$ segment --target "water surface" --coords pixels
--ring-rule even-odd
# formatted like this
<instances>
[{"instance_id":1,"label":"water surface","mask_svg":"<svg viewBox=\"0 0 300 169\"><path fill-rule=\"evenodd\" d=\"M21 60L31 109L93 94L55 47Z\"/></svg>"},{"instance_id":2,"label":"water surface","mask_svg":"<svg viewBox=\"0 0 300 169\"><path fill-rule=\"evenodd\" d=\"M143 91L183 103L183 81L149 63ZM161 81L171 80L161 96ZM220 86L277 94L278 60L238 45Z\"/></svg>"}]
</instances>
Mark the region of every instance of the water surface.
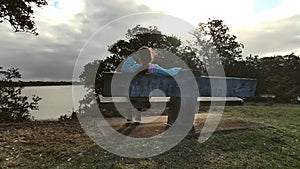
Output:
<instances>
[{"instance_id":1,"label":"water surface","mask_svg":"<svg viewBox=\"0 0 300 169\"><path fill-rule=\"evenodd\" d=\"M31 98L34 93L43 99L39 102L39 110L33 111L31 111L31 113L34 117L34 119L39 120L53 119L57 119L62 115L66 114L70 115L72 111L78 109L78 100L80 99L75 100L76 105L73 105L72 88L72 86L37 86L39 87L33 86L35 87L25 87L22 92L24 96L25 95ZM76 94L79 93L84 94L86 91L83 86L77 85L79 86L74 86L74 90L76 90Z\"/></svg>"}]
</instances>

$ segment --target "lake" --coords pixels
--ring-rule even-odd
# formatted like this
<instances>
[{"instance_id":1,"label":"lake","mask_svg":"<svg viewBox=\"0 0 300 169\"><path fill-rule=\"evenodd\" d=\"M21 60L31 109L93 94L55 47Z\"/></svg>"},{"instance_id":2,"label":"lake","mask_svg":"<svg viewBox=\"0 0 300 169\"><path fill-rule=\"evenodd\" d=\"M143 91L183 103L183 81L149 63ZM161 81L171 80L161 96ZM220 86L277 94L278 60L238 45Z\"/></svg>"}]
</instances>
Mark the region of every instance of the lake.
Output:
<instances>
[{"instance_id":1,"label":"lake","mask_svg":"<svg viewBox=\"0 0 300 169\"><path fill-rule=\"evenodd\" d=\"M73 87L73 89L77 91L73 93L77 95L75 98L74 103L73 105L73 103L72 86L43 86L25 87L22 92L22 94L27 96L31 98L33 94L35 94L43 99L39 102L39 110L33 111L31 111L31 113L34 117L34 119L39 120L57 119L62 115L66 114L70 115L72 111L78 109L78 105L79 105L78 101L80 100L79 98L86 93L86 89L82 86L78 85Z\"/></svg>"}]
</instances>

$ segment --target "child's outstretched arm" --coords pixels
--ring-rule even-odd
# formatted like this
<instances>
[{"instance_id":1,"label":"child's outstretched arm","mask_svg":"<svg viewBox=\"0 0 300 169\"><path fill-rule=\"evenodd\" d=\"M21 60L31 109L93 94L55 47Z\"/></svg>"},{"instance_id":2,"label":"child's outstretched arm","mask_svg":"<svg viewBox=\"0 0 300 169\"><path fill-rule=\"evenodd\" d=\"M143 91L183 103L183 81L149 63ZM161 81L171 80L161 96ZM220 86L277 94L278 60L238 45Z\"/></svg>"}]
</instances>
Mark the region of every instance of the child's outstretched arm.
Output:
<instances>
[{"instance_id":1,"label":"child's outstretched arm","mask_svg":"<svg viewBox=\"0 0 300 169\"><path fill-rule=\"evenodd\" d=\"M131 73L135 72L143 65L136 63L136 62L133 57L128 57L123 63L122 68L121 66L121 70L122 72Z\"/></svg>"}]
</instances>

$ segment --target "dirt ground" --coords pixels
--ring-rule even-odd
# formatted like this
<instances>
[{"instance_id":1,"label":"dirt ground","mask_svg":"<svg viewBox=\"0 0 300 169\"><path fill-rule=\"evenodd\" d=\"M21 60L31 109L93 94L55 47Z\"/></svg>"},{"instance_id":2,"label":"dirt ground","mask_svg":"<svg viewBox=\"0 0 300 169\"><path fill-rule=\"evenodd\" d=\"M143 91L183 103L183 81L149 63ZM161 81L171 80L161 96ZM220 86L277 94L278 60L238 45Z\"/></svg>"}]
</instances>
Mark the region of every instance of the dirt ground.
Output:
<instances>
[{"instance_id":1,"label":"dirt ground","mask_svg":"<svg viewBox=\"0 0 300 169\"><path fill-rule=\"evenodd\" d=\"M142 123L139 124L135 123L128 124L125 119L119 118L114 118L108 119L108 123L116 130L121 133L128 136L140 138L151 137L159 134L165 131L166 129L167 116L158 116L150 117L152 116L148 117L143 117L142 119ZM247 128L258 127L263 124L261 124L250 122L240 119L228 117L223 116L220 121L216 129L218 131L223 130L242 129ZM215 115L210 115L208 118L208 113L200 113L202 114L197 114L195 117L194 129L196 134L200 133L204 125L206 120L209 118L211 119L210 124L208 121L206 125L206 126L210 126L216 119Z\"/></svg>"},{"instance_id":2,"label":"dirt ground","mask_svg":"<svg viewBox=\"0 0 300 169\"><path fill-rule=\"evenodd\" d=\"M0 152L5 155L0 161L17 161L20 156L28 156L33 154L41 158L43 158L45 150L49 151L54 151L64 149L68 149L69 152L78 152L79 149L85 150L84 149L94 144L93 142L85 133L77 120L68 120L64 121L40 121L21 123L0 124ZM121 133L134 137L150 137L161 133L166 130L166 124L167 116L162 116L150 123L145 123L135 124L137 123L126 124L126 120L121 118L113 118L108 120L112 127ZM241 119L226 117L223 116L216 130L227 130L248 128L261 126L261 124L248 122ZM208 114L203 113L198 115L195 121L195 129L196 133L200 133ZM149 120L149 118L144 118L144 120Z\"/></svg>"}]
</instances>

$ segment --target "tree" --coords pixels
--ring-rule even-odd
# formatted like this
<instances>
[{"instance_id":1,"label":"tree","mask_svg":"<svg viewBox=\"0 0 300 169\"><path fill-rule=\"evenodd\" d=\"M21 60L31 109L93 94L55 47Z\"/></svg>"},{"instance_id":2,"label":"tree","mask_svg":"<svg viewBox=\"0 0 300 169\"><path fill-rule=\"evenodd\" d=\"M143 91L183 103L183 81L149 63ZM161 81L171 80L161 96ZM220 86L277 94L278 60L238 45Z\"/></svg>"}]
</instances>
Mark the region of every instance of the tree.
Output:
<instances>
[{"instance_id":1,"label":"tree","mask_svg":"<svg viewBox=\"0 0 300 169\"><path fill-rule=\"evenodd\" d=\"M252 56L250 53L250 55L245 58L246 59L238 60L234 61L233 64L227 66L225 72L226 70L226 76L232 77L249 78L258 78L259 74L259 69L257 68L259 60L257 54L256 56Z\"/></svg>"},{"instance_id":2,"label":"tree","mask_svg":"<svg viewBox=\"0 0 300 169\"><path fill-rule=\"evenodd\" d=\"M29 32L37 35L39 34L35 31L37 30L35 23L32 19L34 18L33 15L34 15L33 6L41 7L45 5L47 5L47 0L0 0L0 23L5 22L3 21L8 21L13 28L15 32Z\"/></svg>"},{"instance_id":3,"label":"tree","mask_svg":"<svg viewBox=\"0 0 300 169\"><path fill-rule=\"evenodd\" d=\"M236 36L229 34L229 30L228 26L224 25L222 20L214 19L209 19L208 23L200 23L198 28L191 33L195 36L195 41L191 42L190 44L197 53L198 56L202 57L203 62L208 67L212 65L219 65L221 64L225 67L225 73L227 68L237 63L236 61L242 60L242 49L244 48L243 44L237 42Z\"/></svg>"},{"instance_id":4,"label":"tree","mask_svg":"<svg viewBox=\"0 0 300 169\"><path fill-rule=\"evenodd\" d=\"M23 87L15 87L9 84L13 83L13 79L20 78L21 78L21 74L19 73L18 69L13 68L5 70L2 70L1 66L0 68L0 74L2 77L0 85L0 122L19 122L23 121L30 120L32 116L30 115L29 110L37 110L38 108L38 101L42 99L41 98L37 96L34 95L32 98L32 102L29 102L27 96L21 96Z\"/></svg>"},{"instance_id":5,"label":"tree","mask_svg":"<svg viewBox=\"0 0 300 169\"><path fill-rule=\"evenodd\" d=\"M290 101L300 95L300 79L299 75L300 69L300 57L295 55L293 54L282 56L279 55L277 56L260 58L257 63L256 69L258 69L259 73L257 77L258 82L257 91L260 94L274 94L281 101Z\"/></svg>"}]
</instances>

